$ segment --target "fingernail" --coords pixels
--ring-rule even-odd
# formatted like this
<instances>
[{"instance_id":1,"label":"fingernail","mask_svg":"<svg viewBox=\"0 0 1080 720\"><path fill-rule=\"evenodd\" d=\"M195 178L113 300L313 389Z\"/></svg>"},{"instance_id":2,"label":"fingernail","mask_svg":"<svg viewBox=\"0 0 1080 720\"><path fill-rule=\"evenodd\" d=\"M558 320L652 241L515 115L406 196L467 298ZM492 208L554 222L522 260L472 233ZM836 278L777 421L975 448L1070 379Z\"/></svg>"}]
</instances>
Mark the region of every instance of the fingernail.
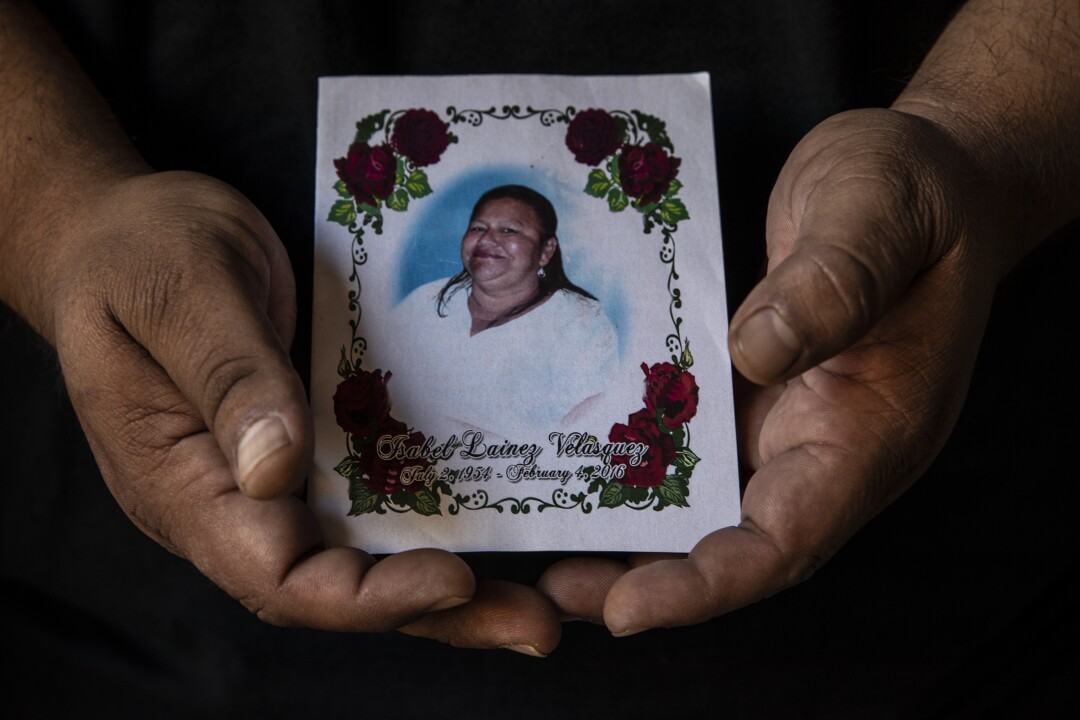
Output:
<instances>
[{"instance_id":1,"label":"fingernail","mask_svg":"<svg viewBox=\"0 0 1080 720\"><path fill-rule=\"evenodd\" d=\"M427 608L426 612L435 612L452 608L463 604L469 601L472 598L459 596L450 596L435 603Z\"/></svg>"},{"instance_id":2,"label":"fingernail","mask_svg":"<svg viewBox=\"0 0 1080 720\"><path fill-rule=\"evenodd\" d=\"M560 621L565 623L572 622L583 622L600 625L604 624L602 619L591 618L582 616L564 614L560 614Z\"/></svg>"},{"instance_id":3,"label":"fingernail","mask_svg":"<svg viewBox=\"0 0 1080 720\"><path fill-rule=\"evenodd\" d=\"M736 344L740 353L750 366L763 378L775 378L780 376L798 360L802 350L798 336L774 308L768 307L755 313L741 325L736 334Z\"/></svg>"},{"instance_id":4,"label":"fingernail","mask_svg":"<svg viewBox=\"0 0 1080 720\"><path fill-rule=\"evenodd\" d=\"M611 636L618 638L626 637L637 634L644 631L649 628L629 628L623 630L617 631L613 631Z\"/></svg>"},{"instance_id":5,"label":"fingernail","mask_svg":"<svg viewBox=\"0 0 1080 720\"><path fill-rule=\"evenodd\" d=\"M268 456L281 448L291 444L292 440L284 424L278 416L271 416L258 420L246 430L239 443L237 451L237 467L239 478L239 484L243 487L250 473Z\"/></svg>"},{"instance_id":6,"label":"fingernail","mask_svg":"<svg viewBox=\"0 0 1080 720\"><path fill-rule=\"evenodd\" d=\"M513 644L502 646L503 650L504 649L534 657L542 658L547 656L542 653L536 648L532 646L523 644Z\"/></svg>"}]
</instances>

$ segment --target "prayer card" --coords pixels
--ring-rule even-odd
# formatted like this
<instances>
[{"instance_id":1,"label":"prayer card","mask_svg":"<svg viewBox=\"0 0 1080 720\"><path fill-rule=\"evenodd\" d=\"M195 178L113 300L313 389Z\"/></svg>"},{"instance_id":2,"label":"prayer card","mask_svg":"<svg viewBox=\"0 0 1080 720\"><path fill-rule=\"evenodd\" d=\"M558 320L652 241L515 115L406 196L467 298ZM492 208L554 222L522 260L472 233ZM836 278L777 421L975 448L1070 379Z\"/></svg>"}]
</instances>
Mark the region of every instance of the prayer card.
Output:
<instances>
[{"instance_id":1,"label":"prayer card","mask_svg":"<svg viewBox=\"0 0 1080 720\"><path fill-rule=\"evenodd\" d=\"M703 535L739 521L739 486L709 78L695 74L627 77L502 76L322 78L319 88L312 373L310 388L318 444L307 496L330 543L384 554L425 546L457 551L689 551Z\"/></svg>"}]
</instances>

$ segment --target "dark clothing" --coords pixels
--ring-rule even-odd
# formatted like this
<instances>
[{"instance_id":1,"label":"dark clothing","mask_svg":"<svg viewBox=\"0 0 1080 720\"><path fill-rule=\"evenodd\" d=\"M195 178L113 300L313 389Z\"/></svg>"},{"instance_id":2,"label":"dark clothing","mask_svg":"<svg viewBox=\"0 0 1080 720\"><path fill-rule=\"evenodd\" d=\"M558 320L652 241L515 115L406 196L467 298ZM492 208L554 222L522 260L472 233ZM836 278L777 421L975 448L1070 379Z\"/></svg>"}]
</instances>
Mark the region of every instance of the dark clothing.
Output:
<instances>
[{"instance_id":1,"label":"dark clothing","mask_svg":"<svg viewBox=\"0 0 1080 720\"><path fill-rule=\"evenodd\" d=\"M571 623L556 654L543 662L505 652L463 651L395 634L368 636L279 629L262 624L190 566L143 536L120 511L106 489L62 389L54 357L5 307L0 310L0 604L9 623L2 696L13 717L50 717L84 708L111 717L550 717L571 713L576 717L1052 717L1080 709L1075 680L1080 669L1080 524L1075 521L1078 473L1065 455L1076 435L1075 408L1074 359L1054 342L1071 321L1080 229L1076 224L1019 266L1000 291L964 413L944 452L918 484L857 536L809 582L708 624L612 640L602 628ZM318 75L504 72L594 74L711 71L730 308L752 287L761 261L766 200L782 163L798 139L828 115L853 107L889 104L958 3L923 0L908 3L800 2L781 0L706 3L566 2L154 2L67 0L41 4L152 164L159 168L200 170L234 184L263 210L289 248L298 283L301 325L294 357L304 377L308 366L316 82ZM468 555L480 575L534 582L551 555Z\"/></svg>"}]
</instances>

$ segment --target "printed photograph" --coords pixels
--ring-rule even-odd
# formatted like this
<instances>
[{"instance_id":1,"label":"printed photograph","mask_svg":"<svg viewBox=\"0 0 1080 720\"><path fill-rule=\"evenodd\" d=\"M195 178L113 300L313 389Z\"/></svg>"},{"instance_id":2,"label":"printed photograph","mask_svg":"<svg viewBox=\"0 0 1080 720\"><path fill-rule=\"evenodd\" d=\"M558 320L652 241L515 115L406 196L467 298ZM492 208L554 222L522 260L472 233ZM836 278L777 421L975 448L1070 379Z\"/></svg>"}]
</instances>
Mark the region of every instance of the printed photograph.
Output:
<instances>
[{"instance_id":1,"label":"printed photograph","mask_svg":"<svg viewBox=\"0 0 1080 720\"><path fill-rule=\"evenodd\" d=\"M424 524L424 533L453 534L478 523L483 537L514 515L548 526L552 516L596 517L596 511L694 513L693 475L700 463L716 460L698 442L729 431L730 379L712 371L727 359L715 333L717 309L722 312L722 261L693 262L707 255L706 239L718 236L718 218L687 203L689 181L704 198L715 192L714 170L683 157L665 119L637 107L634 99L581 107L540 102L552 87L528 103L460 105L371 104L331 123L335 132L319 136L322 166L333 173L317 190L333 201L317 223L317 248L330 243L323 273L338 284L316 289L317 336L313 360L314 374L332 366L337 376L329 399L336 431L321 430L320 447L337 441L337 456L321 487L335 483L351 518L394 516L397 527ZM699 348L708 358L704 365L694 365ZM321 318L345 317L332 328ZM313 394L325 387L313 379Z\"/></svg>"}]
</instances>

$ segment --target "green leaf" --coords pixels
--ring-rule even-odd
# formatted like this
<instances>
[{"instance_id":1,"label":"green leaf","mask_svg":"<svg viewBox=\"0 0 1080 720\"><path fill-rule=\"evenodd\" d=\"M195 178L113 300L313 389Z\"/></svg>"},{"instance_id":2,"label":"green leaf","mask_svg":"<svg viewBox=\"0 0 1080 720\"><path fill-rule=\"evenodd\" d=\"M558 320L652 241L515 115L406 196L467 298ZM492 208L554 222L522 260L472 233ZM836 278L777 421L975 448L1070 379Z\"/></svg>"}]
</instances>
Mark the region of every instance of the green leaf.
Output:
<instances>
[{"instance_id":1,"label":"green leaf","mask_svg":"<svg viewBox=\"0 0 1080 720\"><path fill-rule=\"evenodd\" d=\"M635 110L630 111L634 116L640 129L644 131L648 136L650 140L665 148L670 152L675 152L672 143L666 132L666 124L658 118Z\"/></svg>"},{"instance_id":2,"label":"green leaf","mask_svg":"<svg viewBox=\"0 0 1080 720\"><path fill-rule=\"evenodd\" d=\"M356 123L357 130L353 142L354 144L367 143L376 132L384 128L386 116L390 113L387 108L378 113L364 117Z\"/></svg>"},{"instance_id":3,"label":"green leaf","mask_svg":"<svg viewBox=\"0 0 1080 720\"><path fill-rule=\"evenodd\" d=\"M403 185L406 175L405 157L399 156L397 160L395 179L395 185Z\"/></svg>"},{"instance_id":4,"label":"green leaf","mask_svg":"<svg viewBox=\"0 0 1080 720\"><path fill-rule=\"evenodd\" d=\"M686 499L676 491L666 486L662 485L656 488L656 495L668 504L683 507L688 507L688 503Z\"/></svg>"},{"instance_id":5,"label":"green leaf","mask_svg":"<svg viewBox=\"0 0 1080 720\"><path fill-rule=\"evenodd\" d=\"M407 210L409 202L409 194L404 188L398 188L386 199L386 206L390 209L398 212L402 212Z\"/></svg>"},{"instance_id":6,"label":"green leaf","mask_svg":"<svg viewBox=\"0 0 1080 720\"><path fill-rule=\"evenodd\" d=\"M668 197L660 202L660 216L664 223L670 226L675 226L680 221L689 219L689 214L681 199Z\"/></svg>"},{"instance_id":7,"label":"green leaf","mask_svg":"<svg viewBox=\"0 0 1080 720\"><path fill-rule=\"evenodd\" d=\"M689 496L689 483L682 471L676 470L675 473L666 476L663 484L676 490L683 496Z\"/></svg>"},{"instance_id":8,"label":"green leaf","mask_svg":"<svg viewBox=\"0 0 1080 720\"><path fill-rule=\"evenodd\" d=\"M404 183L404 187L412 198L420 198L428 195L432 193L426 173L421 170L414 170L408 177Z\"/></svg>"},{"instance_id":9,"label":"green leaf","mask_svg":"<svg viewBox=\"0 0 1080 720\"><path fill-rule=\"evenodd\" d=\"M328 216L328 220L347 227L351 225L356 221L357 215L355 205L352 200L338 200L333 205Z\"/></svg>"},{"instance_id":10,"label":"green leaf","mask_svg":"<svg viewBox=\"0 0 1080 720\"><path fill-rule=\"evenodd\" d=\"M372 205L365 203L358 203L357 207L359 211L372 218L377 218L381 217L381 211L379 208L380 202L377 198L375 201L376 205Z\"/></svg>"},{"instance_id":11,"label":"green leaf","mask_svg":"<svg viewBox=\"0 0 1080 720\"><path fill-rule=\"evenodd\" d=\"M627 502L641 502L647 499L649 494L648 488L639 486L622 486L622 493Z\"/></svg>"},{"instance_id":12,"label":"green leaf","mask_svg":"<svg viewBox=\"0 0 1080 720\"><path fill-rule=\"evenodd\" d=\"M348 514L353 516L375 512L379 512L383 501L382 495L371 494L363 499L354 500Z\"/></svg>"},{"instance_id":13,"label":"green leaf","mask_svg":"<svg viewBox=\"0 0 1080 720\"><path fill-rule=\"evenodd\" d=\"M339 179L334 185L334 189L338 194L342 198L351 199L351 195L347 189L345 182Z\"/></svg>"},{"instance_id":14,"label":"green leaf","mask_svg":"<svg viewBox=\"0 0 1080 720\"><path fill-rule=\"evenodd\" d=\"M683 185L678 179L673 179L670 184L668 189L664 196L666 198L670 198L674 196Z\"/></svg>"},{"instance_id":15,"label":"green leaf","mask_svg":"<svg viewBox=\"0 0 1080 720\"><path fill-rule=\"evenodd\" d=\"M613 508L618 506L624 504L625 500L623 493L623 486L618 483L612 483L605 488L600 497L599 504L602 507L606 507Z\"/></svg>"},{"instance_id":16,"label":"green leaf","mask_svg":"<svg viewBox=\"0 0 1080 720\"><path fill-rule=\"evenodd\" d=\"M344 477L351 478L356 471L359 465L359 459L352 455L348 455L333 469Z\"/></svg>"},{"instance_id":17,"label":"green leaf","mask_svg":"<svg viewBox=\"0 0 1080 720\"><path fill-rule=\"evenodd\" d=\"M606 166L613 182L617 184L620 183L620 176L618 160L618 155L613 155L608 162ZM623 120L624 133L625 131L625 120Z\"/></svg>"},{"instance_id":18,"label":"green leaf","mask_svg":"<svg viewBox=\"0 0 1080 720\"><path fill-rule=\"evenodd\" d=\"M584 192L593 197L602 198L606 195L612 184L606 173L600 169L594 169L589 174L587 183Z\"/></svg>"},{"instance_id":19,"label":"green leaf","mask_svg":"<svg viewBox=\"0 0 1080 720\"><path fill-rule=\"evenodd\" d=\"M691 470L702 459L687 447L676 452L675 466Z\"/></svg>"},{"instance_id":20,"label":"green leaf","mask_svg":"<svg viewBox=\"0 0 1080 720\"><path fill-rule=\"evenodd\" d=\"M352 505L348 514L353 516L378 511L383 501L383 496L372 492L359 478L354 476L350 482L350 487L349 496L352 501Z\"/></svg>"},{"instance_id":21,"label":"green leaf","mask_svg":"<svg viewBox=\"0 0 1080 720\"><path fill-rule=\"evenodd\" d=\"M663 484L655 488L656 495L668 504L683 507L688 507L688 503L686 499L686 492L683 485L675 481L675 476L667 476Z\"/></svg>"},{"instance_id":22,"label":"green leaf","mask_svg":"<svg viewBox=\"0 0 1080 720\"><path fill-rule=\"evenodd\" d=\"M441 515L438 496L426 488L415 493L410 493L415 501L408 503L417 513L424 516Z\"/></svg>"},{"instance_id":23,"label":"green leaf","mask_svg":"<svg viewBox=\"0 0 1080 720\"><path fill-rule=\"evenodd\" d=\"M618 187L612 187L607 196L609 208L612 212L619 212L625 209L629 204L629 199L625 193Z\"/></svg>"}]
</instances>

